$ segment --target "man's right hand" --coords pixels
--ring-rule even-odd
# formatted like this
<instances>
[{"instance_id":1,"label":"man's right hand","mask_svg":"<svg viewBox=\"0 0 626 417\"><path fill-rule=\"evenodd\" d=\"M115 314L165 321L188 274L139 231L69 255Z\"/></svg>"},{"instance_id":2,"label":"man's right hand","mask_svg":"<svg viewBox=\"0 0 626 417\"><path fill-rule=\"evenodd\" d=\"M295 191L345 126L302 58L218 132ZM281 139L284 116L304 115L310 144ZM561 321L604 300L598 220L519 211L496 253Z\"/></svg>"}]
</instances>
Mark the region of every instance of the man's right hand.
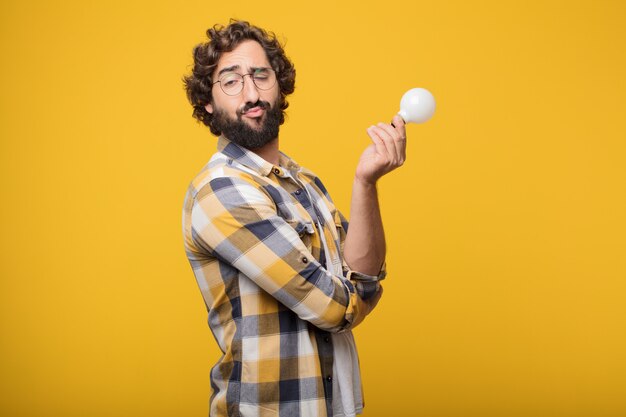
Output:
<instances>
[{"instance_id":1,"label":"man's right hand","mask_svg":"<svg viewBox=\"0 0 626 417\"><path fill-rule=\"evenodd\" d=\"M375 295L368 299L364 300L359 297L357 299L357 306L358 312L357 316L354 321L350 327L351 329L355 327L360 324L371 311L375 308L379 301L382 295L383 291L383 287L381 285L379 289Z\"/></svg>"}]
</instances>

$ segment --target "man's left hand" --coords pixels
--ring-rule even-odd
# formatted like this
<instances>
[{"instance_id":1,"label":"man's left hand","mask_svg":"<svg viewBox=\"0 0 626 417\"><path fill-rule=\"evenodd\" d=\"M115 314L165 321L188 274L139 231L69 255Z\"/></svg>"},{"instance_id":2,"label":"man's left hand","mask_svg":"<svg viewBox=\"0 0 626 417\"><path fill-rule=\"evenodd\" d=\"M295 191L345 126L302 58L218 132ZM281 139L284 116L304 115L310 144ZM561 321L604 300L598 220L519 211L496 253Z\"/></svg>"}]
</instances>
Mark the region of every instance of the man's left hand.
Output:
<instances>
[{"instance_id":1,"label":"man's left hand","mask_svg":"<svg viewBox=\"0 0 626 417\"><path fill-rule=\"evenodd\" d=\"M396 114L392 120L392 124L379 123L368 128L367 132L373 143L369 145L362 154L358 164L355 179L366 184L375 184L378 179L384 175L403 165L406 157L406 137L405 124L402 118Z\"/></svg>"}]
</instances>

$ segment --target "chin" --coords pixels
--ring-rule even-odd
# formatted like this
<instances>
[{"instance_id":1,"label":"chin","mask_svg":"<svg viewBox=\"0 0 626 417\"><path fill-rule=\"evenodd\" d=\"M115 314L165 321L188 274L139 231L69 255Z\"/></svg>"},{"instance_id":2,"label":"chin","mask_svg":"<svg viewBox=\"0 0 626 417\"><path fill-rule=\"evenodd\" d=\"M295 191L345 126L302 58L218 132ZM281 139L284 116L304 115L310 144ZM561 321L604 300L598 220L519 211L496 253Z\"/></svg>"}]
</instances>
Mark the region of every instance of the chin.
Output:
<instances>
[{"instance_id":1,"label":"chin","mask_svg":"<svg viewBox=\"0 0 626 417\"><path fill-rule=\"evenodd\" d=\"M265 119L265 115L261 118L246 121L249 127L257 131L261 131L264 126Z\"/></svg>"}]
</instances>

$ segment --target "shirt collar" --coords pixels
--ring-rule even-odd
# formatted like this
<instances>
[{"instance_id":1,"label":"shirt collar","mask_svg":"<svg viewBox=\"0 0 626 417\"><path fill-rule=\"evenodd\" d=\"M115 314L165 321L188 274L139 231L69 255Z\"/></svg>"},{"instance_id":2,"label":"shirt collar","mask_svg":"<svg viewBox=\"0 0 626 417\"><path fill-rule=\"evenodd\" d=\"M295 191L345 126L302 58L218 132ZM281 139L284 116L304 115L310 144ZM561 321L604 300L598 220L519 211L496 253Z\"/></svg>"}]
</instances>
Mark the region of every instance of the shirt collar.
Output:
<instances>
[{"instance_id":1,"label":"shirt collar","mask_svg":"<svg viewBox=\"0 0 626 417\"><path fill-rule=\"evenodd\" d=\"M276 175L283 177L287 175L282 171L286 169L289 171L300 171L301 167L293 160L284 153L279 152L279 166L275 166L250 150L229 140L223 136L218 137L217 150L222 153L248 168L253 170L263 176L268 176L273 170Z\"/></svg>"}]
</instances>

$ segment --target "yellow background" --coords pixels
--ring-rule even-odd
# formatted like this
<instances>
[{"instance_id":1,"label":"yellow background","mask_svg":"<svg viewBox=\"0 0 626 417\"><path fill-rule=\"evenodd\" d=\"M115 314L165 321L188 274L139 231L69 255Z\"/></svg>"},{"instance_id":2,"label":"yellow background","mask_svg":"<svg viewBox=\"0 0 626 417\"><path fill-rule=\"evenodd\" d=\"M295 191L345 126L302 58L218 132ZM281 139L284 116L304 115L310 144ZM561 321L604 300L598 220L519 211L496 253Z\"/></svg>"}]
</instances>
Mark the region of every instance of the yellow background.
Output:
<instances>
[{"instance_id":1,"label":"yellow background","mask_svg":"<svg viewBox=\"0 0 626 417\"><path fill-rule=\"evenodd\" d=\"M366 416L626 416L626 1L452 1L342 2L88 1L2 1L0 5L1 270L0 411L1 416L206 416L210 368L220 355L206 323L206 311L183 250L180 218L186 186L213 153L216 142L207 129L193 121L180 78L190 70L192 49L209 26L236 16L279 33L297 69L297 86L281 136L282 150L323 178L337 205L348 215L351 180L360 152L367 145L366 126L392 118L405 89L426 87L437 97L438 109L430 123L409 126L408 161L402 169L381 180L380 191L389 249L385 295L375 314L356 330L366 395Z\"/></svg>"}]
</instances>

